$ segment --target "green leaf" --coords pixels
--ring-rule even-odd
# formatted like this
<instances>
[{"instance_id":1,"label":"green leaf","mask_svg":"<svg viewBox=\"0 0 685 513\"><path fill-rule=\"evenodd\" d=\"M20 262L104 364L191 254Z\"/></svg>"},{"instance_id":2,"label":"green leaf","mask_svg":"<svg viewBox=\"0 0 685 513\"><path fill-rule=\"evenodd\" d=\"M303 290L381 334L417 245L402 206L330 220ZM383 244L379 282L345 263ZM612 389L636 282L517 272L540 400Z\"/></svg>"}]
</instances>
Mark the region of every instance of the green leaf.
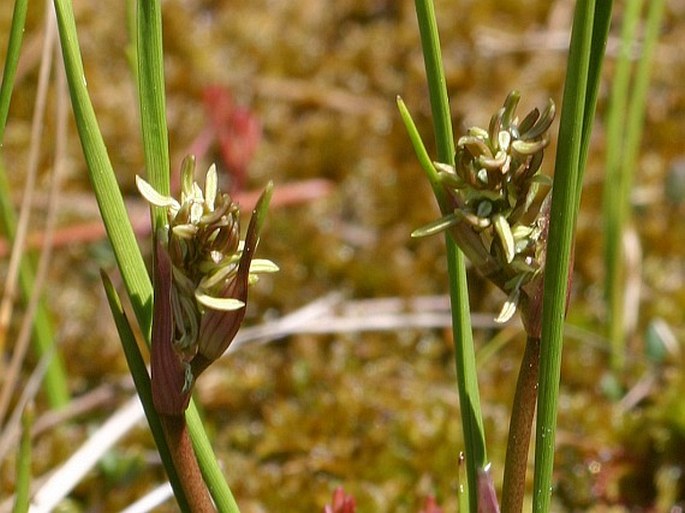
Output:
<instances>
[{"instance_id":1,"label":"green leaf","mask_svg":"<svg viewBox=\"0 0 685 513\"><path fill-rule=\"evenodd\" d=\"M10 104L23 36L27 12L28 0L16 0L15 2L4 68L0 90L0 143L2 143Z\"/></svg>"},{"instance_id":2,"label":"green leaf","mask_svg":"<svg viewBox=\"0 0 685 513\"><path fill-rule=\"evenodd\" d=\"M170 196L170 166L167 124L166 120L161 5L159 0L137 1L137 37L138 93L140 105L141 127L147 177L153 188L163 196ZM158 228L166 224L165 212L157 207L153 212L153 228Z\"/></svg>"}]
</instances>

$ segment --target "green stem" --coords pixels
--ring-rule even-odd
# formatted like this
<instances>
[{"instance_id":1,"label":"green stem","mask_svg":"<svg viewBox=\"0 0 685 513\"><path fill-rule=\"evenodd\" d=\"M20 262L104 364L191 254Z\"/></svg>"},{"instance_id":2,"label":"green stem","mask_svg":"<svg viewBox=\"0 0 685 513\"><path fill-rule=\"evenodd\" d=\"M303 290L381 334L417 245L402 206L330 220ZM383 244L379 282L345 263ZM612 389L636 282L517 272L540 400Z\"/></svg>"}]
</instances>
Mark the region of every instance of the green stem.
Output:
<instances>
[{"instance_id":1,"label":"green stem","mask_svg":"<svg viewBox=\"0 0 685 513\"><path fill-rule=\"evenodd\" d=\"M29 404L24 411L22 418L22 431L16 467L16 485L15 500L13 509L13 513L24 513L29 511L30 500L31 462L32 458L31 435L31 429L33 422L34 413L32 404Z\"/></svg>"},{"instance_id":2,"label":"green stem","mask_svg":"<svg viewBox=\"0 0 685 513\"><path fill-rule=\"evenodd\" d=\"M147 175L149 183L159 192L164 195L169 195L170 187L170 172L167 123L166 121L161 8L160 0L139 0L137 12L137 30L136 34L138 91L140 106L141 126ZM167 222L164 209L153 207L153 225L155 230Z\"/></svg>"},{"instance_id":3,"label":"green stem","mask_svg":"<svg viewBox=\"0 0 685 513\"><path fill-rule=\"evenodd\" d=\"M106 148L87 89L85 75L79 47L72 5L70 0L54 0L58 24L62 52L70 91L72 107L91 182L102 218L135 314L142 332L149 341L152 315L152 287L128 215Z\"/></svg>"},{"instance_id":4,"label":"green stem","mask_svg":"<svg viewBox=\"0 0 685 513\"><path fill-rule=\"evenodd\" d=\"M478 470L485 467L487 460L484 432L476 372L475 353L473 344L464 258L451 236L446 236L448 271L449 276L453 332L455 344L455 360L461 411L461 418L464 435L468 487L468 501L471 513L476 513L478 508L477 493ZM438 161L454 166L454 142L448 96L442 62L438 30L433 2L429 0L416 0L415 4L427 77L436 143ZM443 191L436 182L430 181L444 215L446 208Z\"/></svg>"},{"instance_id":5,"label":"green stem","mask_svg":"<svg viewBox=\"0 0 685 513\"><path fill-rule=\"evenodd\" d=\"M526 474L530 442L537 397L539 369L540 338L528 337L527 339L517 382L510 422L502 494L502 513L520 513L522 509L525 492Z\"/></svg>"},{"instance_id":6,"label":"green stem","mask_svg":"<svg viewBox=\"0 0 685 513\"><path fill-rule=\"evenodd\" d=\"M621 155L624 149L623 138L630 80L631 61L630 56L637 29L643 0L628 0L624 11L620 50L614 74L606 124L606 184L621 184ZM609 318L609 338L611 342L611 367L615 372L623 368L623 320L621 276L623 272L621 244L622 232L620 215L621 200L616 188L607 186L604 190L603 206L604 231L605 298L608 304Z\"/></svg>"},{"instance_id":7,"label":"green stem","mask_svg":"<svg viewBox=\"0 0 685 513\"><path fill-rule=\"evenodd\" d=\"M27 14L28 0L16 0L15 2L10 33L8 41L8 45L0 90L0 143L3 141L5 128L10 105L11 96L13 89L25 27L25 23Z\"/></svg>"},{"instance_id":8,"label":"green stem","mask_svg":"<svg viewBox=\"0 0 685 513\"><path fill-rule=\"evenodd\" d=\"M608 133L611 137L607 150L607 175L605 183L613 185L605 191L606 219L606 244L605 255L606 277L605 290L609 312L609 335L612 351L611 365L614 371L622 371L625 361L625 339L623 302L626 272L626 264L622 246L625 227L630 219L630 197L636 168L639 162L640 142L642 138L647 95L651 74L653 55L658 37L665 5L665 0L653 0L649 3L641 55L635 70L633 88L628 99L630 64L628 60L628 45L633 41L642 2L635 0L627 4L622 37L623 51L617 67L615 85L612 91L612 105L608 122Z\"/></svg>"},{"instance_id":9,"label":"green stem","mask_svg":"<svg viewBox=\"0 0 685 513\"><path fill-rule=\"evenodd\" d=\"M564 324L573 238L577 213L582 170L581 146L592 124L585 116L595 108L587 108L588 94L588 79L593 39L595 4L594 0L578 0L574 17L568 66L563 98L551 205L548 243L544 284L541 346L540 353L540 377L536 440L536 451L533 508L534 512L547 513L550 508L555 447L555 440Z\"/></svg>"}]
</instances>

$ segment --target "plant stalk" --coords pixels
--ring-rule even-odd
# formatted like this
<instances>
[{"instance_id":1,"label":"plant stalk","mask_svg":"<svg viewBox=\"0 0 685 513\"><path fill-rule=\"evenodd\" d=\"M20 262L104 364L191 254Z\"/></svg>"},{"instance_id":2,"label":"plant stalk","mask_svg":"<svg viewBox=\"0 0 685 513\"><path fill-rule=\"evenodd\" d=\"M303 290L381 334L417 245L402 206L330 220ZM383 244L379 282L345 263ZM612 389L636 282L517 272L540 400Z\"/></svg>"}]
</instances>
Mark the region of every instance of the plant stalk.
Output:
<instances>
[{"instance_id":1,"label":"plant stalk","mask_svg":"<svg viewBox=\"0 0 685 513\"><path fill-rule=\"evenodd\" d=\"M521 513L525 492L526 474L531 434L537 399L540 349L540 338L528 336L527 338L514 396L508 439L502 493L502 513Z\"/></svg>"},{"instance_id":2,"label":"plant stalk","mask_svg":"<svg viewBox=\"0 0 685 513\"><path fill-rule=\"evenodd\" d=\"M175 468L184 491L192 513L215 513L216 511L204 481L196 458L193 449L184 415L160 415L165 436Z\"/></svg>"}]
</instances>

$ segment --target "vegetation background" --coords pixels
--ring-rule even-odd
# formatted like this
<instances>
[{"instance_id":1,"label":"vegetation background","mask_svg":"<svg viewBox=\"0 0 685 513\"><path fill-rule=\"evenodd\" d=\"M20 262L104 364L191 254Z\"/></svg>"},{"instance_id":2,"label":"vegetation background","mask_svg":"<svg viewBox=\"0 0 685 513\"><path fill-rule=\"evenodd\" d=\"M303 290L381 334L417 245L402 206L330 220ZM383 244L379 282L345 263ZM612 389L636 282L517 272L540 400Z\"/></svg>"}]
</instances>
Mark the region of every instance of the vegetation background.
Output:
<instances>
[{"instance_id":1,"label":"vegetation background","mask_svg":"<svg viewBox=\"0 0 685 513\"><path fill-rule=\"evenodd\" d=\"M408 102L426 142L431 141L428 99L413 2L405 0L274 1L174 0L163 5L170 146L174 169L188 152L200 150L200 169L215 161L226 180L246 191L261 189L269 178L284 192L271 211L258 255L276 260L282 271L252 288L248 325L271 321L334 292L346 300L401 298L395 329L295 334L268 344L247 344L215 366L199 381L197 395L214 445L242 511L319 511L338 484L356 496L361 511L418 512L425 496L434 494L446 511L456 511L457 455L462 445L449 329L399 326L414 296L443 296L447 290L442 238L410 240L411 231L436 217L437 209L394 106L396 94ZM666 511L685 500L685 381L682 371L685 334L685 150L685 60L680 46L685 40L685 1L670 0L656 55L635 185L626 317L631 323L626 371L617 378L626 395L614 402L606 385L609 367L604 323L601 196L604 185L604 120L617 43L618 25L612 29L578 228L574 282L562 379L555 506L559 511ZM54 254L45 293L74 396L101 393L93 409L35 438L32 475L41 476L59 464L132 393L132 385L100 283L99 268L115 269L108 243L91 235L98 216L75 131L71 128L69 163L58 219L60 229L83 228L88 240L67 230L66 241ZM552 97L559 105L573 1L436 1L456 132L487 123L510 89L522 90L522 113ZM126 54L129 39L124 1L74 2L89 88L111 157L134 218L143 231L148 210L133 186L134 175L144 173L134 84ZM503 296L472 272L469 286L474 309L485 314L476 331L486 432L496 481L500 479L512 395L524 337L517 323L501 328L488 321L499 311ZM117 511L165 479L146 426L142 424L128 435L72 494L69 511ZM18 205L26 167L40 53L43 5L33 1L2 155ZM226 157L212 121L222 109L208 90L212 85L235 100L225 122L240 108L261 126L261 137L243 175ZM377 302L336 310L352 327L380 315ZM14 488L14 462L8 457L0 468L0 498ZM8 33L12 3L0 5L0 36ZM46 190L51 139L45 135L45 165L37 185ZM44 222L40 191L31 228L38 232ZM55 95L50 96L45 134L52 134ZM676 343L659 356L650 349L670 336ZM422 308L447 316L444 297ZM554 141L543 169L552 174ZM622 2L616 2L616 20L621 19ZM37 412L47 409L39 395ZM36 361L26 361L27 376Z\"/></svg>"}]
</instances>

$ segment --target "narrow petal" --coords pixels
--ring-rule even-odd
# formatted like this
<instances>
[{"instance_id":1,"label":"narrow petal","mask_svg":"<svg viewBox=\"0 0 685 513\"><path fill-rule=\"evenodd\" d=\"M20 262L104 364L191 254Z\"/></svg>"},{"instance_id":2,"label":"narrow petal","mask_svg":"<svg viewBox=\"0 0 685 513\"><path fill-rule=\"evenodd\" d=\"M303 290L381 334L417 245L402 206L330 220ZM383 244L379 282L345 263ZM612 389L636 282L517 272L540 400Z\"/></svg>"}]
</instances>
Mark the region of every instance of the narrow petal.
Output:
<instances>
[{"instance_id":1,"label":"narrow petal","mask_svg":"<svg viewBox=\"0 0 685 513\"><path fill-rule=\"evenodd\" d=\"M272 261L267 259L253 259L251 263L249 273L254 274L273 273L279 271L279 266Z\"/></svg>"},{"instance_id":2,"label":"narrow petal","mask_svg":"<svg viewBox=\"0 0 685 513\"><path fill-rule=\"evenodd\" d=\"M411 238L416 238L430 236L441 232L463 221L464 215L461 211L457 210L453 213L449 214L430 223L414 230L411 234Z\"/></svg>"},{"instance_id":3,"label":"narrow petal","mask_svg":"<svg viewBox=\"0 0 685 513\"><path fill-rule=\"evenodd\" d=\"M148 182L136 174L136 185L141 195L150 203L155 206L163 208L172 207L177 209L181 207L176 200L169 196L165 196L156 191Z\"/></svg>"},{"instance_id":4,"label":"narrow petal","mask_svg":"<svg viewBox=\"0 0 685 513\"><path fill-rule=\"evenodd\" d=\"M520 294L518 287L510 295L505 302L499 314L495 319L495 323L505 323L511 319L515 313L517 308Z\"/></svg>"},{"instance_id":5,"label":"narrow petal","mask_svg":"<svg viewBox=\"0 0 685 513\"><path fill-rule=\"evenodd\" d=\"M207 172L205 182L205 202L208 210L213 211L215 207L215 202L218 188L217 183L218 182L216 168L215 164L212 164Z\"/></svg>"},{"instance_id":6,"label":"narrow petal","mask_svg":"<svg viewBox=\"0 0 685 513\"><path fill-rule=\"evenodd\" d=\"M508 222L503 215L495 215L493 219L495 229L503 247L507 263L511 263L515 256L515 241Z\"/></svg>"},{"instance_id":7,"label":"narrow petal","mask_svg":"<svg viewBox=\"0 0 685 513\"><path fill-rule=\"evenodd\" d=\"M232 298L219 298L196 292L195 296L198 302L210 309L222 311L230 311L237 310L245 306L245 302Z\"/></svg>"}]
</instances>

